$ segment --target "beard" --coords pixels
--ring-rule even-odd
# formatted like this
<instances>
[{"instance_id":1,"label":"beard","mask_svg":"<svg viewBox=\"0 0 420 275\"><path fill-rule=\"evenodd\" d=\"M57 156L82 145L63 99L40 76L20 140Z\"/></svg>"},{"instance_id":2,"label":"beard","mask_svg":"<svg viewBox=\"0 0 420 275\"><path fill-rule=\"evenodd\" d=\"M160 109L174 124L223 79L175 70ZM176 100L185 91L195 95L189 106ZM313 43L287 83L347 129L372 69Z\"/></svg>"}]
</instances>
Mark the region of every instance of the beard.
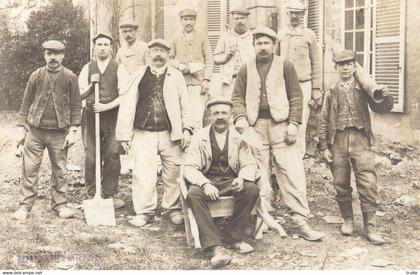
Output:
<instances>
[{"instance_id":1,"label":"beard","mask_svg":"<svg viewBox=\"0 0 420 275\"><path fill-rule=\"evenodd\" d=\"M241 34L242 33L246 32L247 28L245 24L237 24L236 26L235 24L234 31Z\"/></svg>"}]
</instances>

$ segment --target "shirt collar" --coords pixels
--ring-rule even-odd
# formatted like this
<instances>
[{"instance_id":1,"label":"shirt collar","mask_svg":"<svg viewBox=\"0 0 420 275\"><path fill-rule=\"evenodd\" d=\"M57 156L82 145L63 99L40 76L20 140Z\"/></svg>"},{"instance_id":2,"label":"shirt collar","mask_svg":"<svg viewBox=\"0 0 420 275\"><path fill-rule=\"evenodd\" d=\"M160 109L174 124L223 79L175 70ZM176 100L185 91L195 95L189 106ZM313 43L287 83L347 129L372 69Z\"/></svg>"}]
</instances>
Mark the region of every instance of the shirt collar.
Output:
<instances>
[{"instance_id":1,"label":"shirt collar","mask_svg":"<svg viewBox=\"0 0 420 275\"><path fill-rule=\"evenodd\" d=\"M252 36L252 32L248 29L247 31L241 34L238 33L233 30L232 31L233 34L238 37L242 39L244 39L250 36L251 34Z\"/></svg>"},{"instance_id":2,"label":"shirt collar","mask_svg":"<svg viewBox=\"0 0 420 275\"><path fill-rule=\"evenodd\" d=\"M98 59L97 60L97 64L99 69L102 74L104 73L109 63L111 58L109 56L108 58L104 60Z\"/></svg>"},{"instance_id":3,"label":"shirt collar","mask_svg":"<svg viewBox=\"0 0 420 275\"><path fill-rule=\"evenodd\" d=\"M346 89L349 89L352 85L354 81L354 78L352 78L348 81L344 81L340 80L339 83L340 86Z\"/></svg>"},{"instance_id":4,"label":"shirt collar","mask_svg":"<svg viewBox=\"0 0 420 275\"><path fill-rule=\"evenodd\" d=\"M167 68L167 64L165 64L165 65L159 68L152 65L150 65L150 69L151 73L157 76L158 77L162 75L166 70Z\"/></svg>"},{"instance_id":5,"label":"shirt collar","mask_svg":"<svg viewBox=\"0 0 420 275\"><path fill-rule=\"evenodd\" d=\"M301 23L296 27L292 27L289 23L288 28L289 31L287 32L290 34L300 34L302 32L303 28L303 24Z\"/></svg>"}]
</instances>

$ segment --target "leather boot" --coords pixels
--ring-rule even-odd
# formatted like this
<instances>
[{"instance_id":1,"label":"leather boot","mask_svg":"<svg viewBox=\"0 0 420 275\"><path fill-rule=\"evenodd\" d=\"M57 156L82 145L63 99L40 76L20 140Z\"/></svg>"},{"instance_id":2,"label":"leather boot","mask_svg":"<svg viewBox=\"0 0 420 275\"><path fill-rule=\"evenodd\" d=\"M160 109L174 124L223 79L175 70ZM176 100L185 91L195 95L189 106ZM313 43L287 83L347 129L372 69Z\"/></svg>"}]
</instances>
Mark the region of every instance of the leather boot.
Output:
<instances>
[{"instance_id":1,"label":"leather boot","mask_svg":"<svg viewBox=\"0 0 420 275\"><path fill-rule=\"evenodd\" d=\"M340 230L341 234L345 236L351 236L353 233L353 229L354 221L353 217L347 217L345 218Z\"/></svg>"},{"instance_id":2,"label":"leather boot","mask_svg":"<svg viewBox=\"0 0 420 275\"><path fill-rule=\"evenodd\" d=\"M301 237L309 241L318 241L322 239L322 238L326 236L326 234L317 231L313 229L307 224L305 222L305 224L296 229L296 234Z\"/></svg>"},{"instance_id":3,"label":"leather boot","mask_svg":"<svg viewBox=\"0 0 420 275\"><path fill-rule=\"evenodd\" d=\"M232 259L231 252L224 247L222 246L215 246L213 249L213 257L211 258L211 262L212 268L218 268L226 265L230 263Z\"/></svg>"},{"instance_id":4,"label":"leather boot","mask_svg":"<svg viewBox=\"0 0 420 275\"><path fill-rule=\"evenodd\" d=\"M363 212L363 219L365 232L366 236L369 241L370 242L375 245L382 245L385 241L379 234L376 230L376 219L375 212Z\"/></svg>"}]
</instances>

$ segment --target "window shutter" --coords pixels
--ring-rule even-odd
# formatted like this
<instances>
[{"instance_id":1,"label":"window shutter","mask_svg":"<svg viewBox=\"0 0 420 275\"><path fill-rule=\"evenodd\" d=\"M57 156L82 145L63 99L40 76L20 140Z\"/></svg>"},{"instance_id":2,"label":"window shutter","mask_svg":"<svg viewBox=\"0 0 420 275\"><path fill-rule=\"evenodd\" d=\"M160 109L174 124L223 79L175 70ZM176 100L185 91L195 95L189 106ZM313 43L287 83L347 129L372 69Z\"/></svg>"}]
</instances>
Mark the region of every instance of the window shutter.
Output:
<instances>
[{"instance_id":1,"label":"window shutter","mask_svg":"<svg viewBox=\"0 0 420 275\"><path fill-rule=\"evenodd\" d=\"M207 0L207 13L208 17L207 19L208 37L213 53L216 46L219 38L221 34L225 31L227 22L229 20L230 0ZM213 73L220 73L220 66L214 64L213 69Z\"/></svg>"},{"instance_id":2,"label":"window shutter","mask_svg":"<svg viewBox=\"0 0 420 275\"><path fill-rule=\"evenodd\" d=\"M376 82L387 86L394 99L394 105L393 112L404 112L404 82L405 60L405 22L406 0L376 0L375 24L374 51L374 59L373 74Z\"/></svg>"},{"instance_id":3,"label":"window shutter","mask_svg":"<svg viewBox=\"0 0 420 275\"><path fill-rule=\"evenodd\" d=\"M307 23L307 27L313 31L314 31L317 37L318 41L320 41L320 35L322 35L322 24L321 17L322 7L320 1L321 0L309 0L308 2Z\"/></svg>"},{"instance_id":4,"label":"window shutter","mask_svg":"<svg viewBox=\"0 0 420 275\"><path fill-rule=\"evenodd\" d=\"M165 28L164 23L164 11L165 5L164 0L157 0L156 3L156 18L157 16L156 37L154 38L159 38L164 39L164 32Z\"/></svg>"}]
</instances>

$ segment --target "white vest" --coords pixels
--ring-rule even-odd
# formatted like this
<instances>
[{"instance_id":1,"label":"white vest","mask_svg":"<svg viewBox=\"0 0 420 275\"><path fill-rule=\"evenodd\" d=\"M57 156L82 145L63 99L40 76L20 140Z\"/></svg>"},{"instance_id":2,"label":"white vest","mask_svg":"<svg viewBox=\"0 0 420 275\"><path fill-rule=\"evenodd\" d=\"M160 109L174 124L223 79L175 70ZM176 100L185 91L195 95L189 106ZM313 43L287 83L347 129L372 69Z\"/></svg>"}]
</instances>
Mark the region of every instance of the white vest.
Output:
<instances>
[{"instance_id":1,"label":"white vest","mask_svg":"<svg viewBox=\"0 0 420 275\"><path fill-rule=\"evenodd\" d=\"M276 122L287 120L289 113L289 101L288 101L283 73L283 68L284 58L274 55L274 58L266 79L266 93L271 115ZM256 59L254 59L247 63L247 85L245 102L246 100L246 114L249 125L254 125L258 117L260 103L261 87L261 80L256 67Z\"/></svg>"}]
</instances>

